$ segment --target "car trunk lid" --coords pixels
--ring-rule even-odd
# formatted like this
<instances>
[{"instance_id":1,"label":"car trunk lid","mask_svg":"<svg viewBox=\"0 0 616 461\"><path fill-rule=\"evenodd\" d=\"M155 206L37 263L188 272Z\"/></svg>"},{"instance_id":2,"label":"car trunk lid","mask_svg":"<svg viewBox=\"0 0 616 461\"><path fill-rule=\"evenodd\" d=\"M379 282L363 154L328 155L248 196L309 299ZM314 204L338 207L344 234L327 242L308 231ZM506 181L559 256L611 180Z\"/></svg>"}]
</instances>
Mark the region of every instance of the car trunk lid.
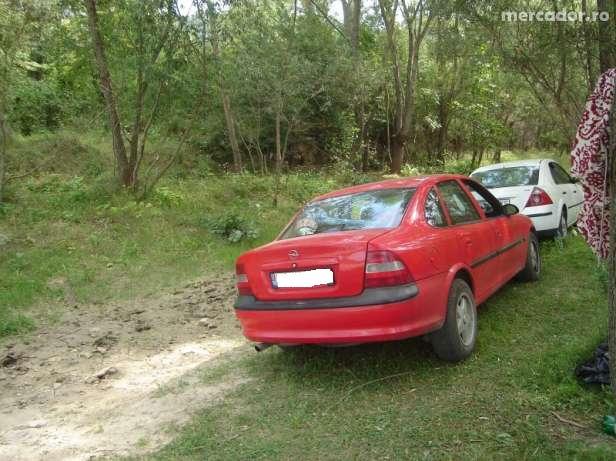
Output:
<instances>
[{"instance_id":1,"label":"car trunk lid","mask_svg":"<svg viewBox=\"0 0 616 461\"><path fill-rule=\"evenodd\" d=\"M520 211L524 209L534 187L535 186L520 186L495 188L490 189L490 192L503 204L510 203L516 206Z\"/></svg>"},{"instance_id":2,"label":"car trunk lid","mask_svg":"<svg viewBox=\"0 0 616 461\"><path fill-rule=\"evenodd\" d=\"M259 300L312 299L317 298L354 296L360 294L363 290L366 253L369 241L391 230L392 229L372 229L368 230L353 230L334 233L324 233L275 241L246 254L243 262L253 294ZM332 283L308 287L276 286L276 280L283 277L275 274L317 270L321 273L327 273L329 269L333 278Z\"/></svg>"}]
</instances>

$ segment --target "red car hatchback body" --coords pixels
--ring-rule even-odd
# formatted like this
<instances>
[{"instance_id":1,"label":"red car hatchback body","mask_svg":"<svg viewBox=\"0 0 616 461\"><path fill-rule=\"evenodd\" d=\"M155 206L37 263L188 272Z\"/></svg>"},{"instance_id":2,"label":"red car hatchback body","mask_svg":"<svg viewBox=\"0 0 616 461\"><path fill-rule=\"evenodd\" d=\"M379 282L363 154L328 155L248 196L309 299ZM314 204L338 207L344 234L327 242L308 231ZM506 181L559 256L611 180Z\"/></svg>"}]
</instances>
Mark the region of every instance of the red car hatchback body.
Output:
<instances>
[{"instance_id":1,"label":"red car hatchback body","mask_svg":"<svg viewBox=\"0 0 616 461\"><path fill-rule=\"evenodd\" d=\"M424 177L390 180L342 189L316 198L299 212L275 241L242 254L236 264L238 296L234 308L246 337L252 341L282 345L317 344L338 345L395 340L429 334L438 355L447 360L461 360L473 351L476 333L476 307L517 274L528 280L537 280L540 270L539 248L531 220L517 213L514 205L502 205L483 187L467 177L456 175L436 175Z\"/></svg>"}]
</instances>

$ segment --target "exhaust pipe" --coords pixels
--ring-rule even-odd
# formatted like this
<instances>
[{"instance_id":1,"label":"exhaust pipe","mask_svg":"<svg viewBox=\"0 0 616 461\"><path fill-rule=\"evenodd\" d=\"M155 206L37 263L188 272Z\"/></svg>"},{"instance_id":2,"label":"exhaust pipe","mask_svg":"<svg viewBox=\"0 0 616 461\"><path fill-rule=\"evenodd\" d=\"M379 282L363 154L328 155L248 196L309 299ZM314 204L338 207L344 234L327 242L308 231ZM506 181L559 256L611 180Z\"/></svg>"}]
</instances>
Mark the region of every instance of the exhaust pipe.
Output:
<instances>
[{"instance_id":1,"label":"exhaust pipe","mask_svg":"<svg viewBox=\"0 0 616 461\"><path fill-rule=\"evenodd\" d=\"M254 345L256 352L262 352L272 346L272 344L268 343L258 343Z\"/></svg>"}]
</instances>

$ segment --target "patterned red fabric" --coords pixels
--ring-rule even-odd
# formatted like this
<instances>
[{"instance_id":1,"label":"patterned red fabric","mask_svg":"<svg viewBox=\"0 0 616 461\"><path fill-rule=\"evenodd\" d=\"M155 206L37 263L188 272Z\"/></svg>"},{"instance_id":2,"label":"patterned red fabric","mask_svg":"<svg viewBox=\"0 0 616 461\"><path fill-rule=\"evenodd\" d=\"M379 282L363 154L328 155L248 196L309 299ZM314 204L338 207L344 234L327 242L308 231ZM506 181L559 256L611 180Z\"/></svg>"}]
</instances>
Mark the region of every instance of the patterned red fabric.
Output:
<instances>
[{"instance_id":1,"label":"patterned red fabric","mask_svg":"<svg viewBox=\"0 0 616 461\"><path fill-rule=\"evenodd\" d=\"M588 99L582 118L579 124L571 156L571 174L579 179L584 191L584 199L577 226L595 253L603 259L607 259L609 242L609 230L608 207L609 202L607 178L607 151L609 136L609 121L610 111L613 103L616 80L616 68L607 71L600 76L593 92Z\"/></svg>"}]
</instances>

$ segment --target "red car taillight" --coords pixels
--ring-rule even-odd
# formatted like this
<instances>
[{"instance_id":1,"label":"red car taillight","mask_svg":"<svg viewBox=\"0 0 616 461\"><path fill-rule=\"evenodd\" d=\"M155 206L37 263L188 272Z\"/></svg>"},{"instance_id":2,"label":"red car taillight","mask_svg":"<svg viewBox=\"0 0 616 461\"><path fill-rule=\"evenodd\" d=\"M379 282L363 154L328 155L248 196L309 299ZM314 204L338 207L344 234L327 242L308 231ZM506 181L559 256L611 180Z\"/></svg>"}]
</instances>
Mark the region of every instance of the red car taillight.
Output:
<instances>
[{"instance_id":1,"label":"red car taillight","mask_svg":"<svg viewBox=\"0 0 616 461\"><path fill-rule=\"evenodd\" d=\"M236 285L239 295L253 295L252 291L249 284L248 277L245 271L243 264L236 264Z\"/></svg>"},{"instance_id":2,"label":"red car taillight","mask_svg":"<svg viewBox=\"0 0 616 461\"><path fill-rule=\"evenodd\" d=\"M525 207L531 207L535 206L548 205L553 203L553 202L547 193L542 189L538 187L534 187L528 200Z\"/></svg>"},{"instance_id":3,"label":"red car taillight","mask_svg":"<svg viewBox=\"0 0 616 461\"><path fill-rule=\"evenodd\" d=\"M388 286L403 285L413 282L413 278L408 269L400 259L395 256L392 252L384 250L369 251L367 253L365 271L365 288L372 288Z\"/></svg>"}]
</instances>

